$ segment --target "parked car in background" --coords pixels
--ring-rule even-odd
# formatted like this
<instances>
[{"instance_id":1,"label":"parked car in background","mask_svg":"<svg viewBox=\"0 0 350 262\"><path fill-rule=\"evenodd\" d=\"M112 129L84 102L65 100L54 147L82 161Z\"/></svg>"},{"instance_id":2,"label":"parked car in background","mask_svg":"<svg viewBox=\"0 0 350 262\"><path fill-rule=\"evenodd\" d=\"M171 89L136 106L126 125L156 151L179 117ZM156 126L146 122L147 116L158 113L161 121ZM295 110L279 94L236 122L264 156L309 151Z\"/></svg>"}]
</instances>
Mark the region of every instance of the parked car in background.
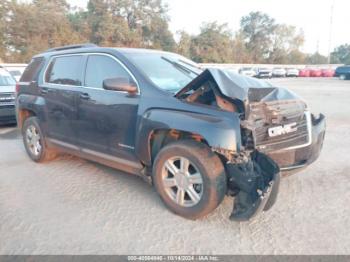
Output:
<instances>
[{"instance_id":1,"label":"parked car in background","mask_svg":"<svg viewBox=\"0 0 350 262\"><path fill-rule=\"evenodd\" d=\"M321 72L321 76L324 77L333 77L335 73L335 70L331 69L322 69Z\"/></svg>"},{"instance_id":2,"label":"parked car in background","mask_svg":"<svg viewBox=\"0 0 350 262\"><path fill-rule=\"evenodd\" d=\"M298 77L299 75L299 70L295 68L287 68L286 71L286 76L289 77Z\"/></svg>"},{"instance_id":3,"label":"parked car in background","mask_svg":"<svg viewBox=\"0 0 350 262\"><path fill-rule=\"evenodd\" d=\"M253 77L257 75L256 69L251 67L244 67L239 70L239 74L241 74L247 76Z\"/></svg>"},{"instance_id":4,"label":"parked car in background","mask_svg":"<svg viewBox=\"0 0 350 262\"><path fill-rule=\"evenodd\" d=\"M286 70L283 68L274 68L272 71L272 76L275 77L285 77L286 75Z\"/></svg>"},{"instance_id":5,"label":"parked car in background","mask_svg":"<svg viewBox=\"0 0 350 262\"><path fill-rule=\"evenodd\" d=\"M272 76L272 70L268 68L258 68L256 71L256 76L254 77L261 78L271 78Z\"/></svg>"},{"instance_id":6,"label":"parked car in background","mask_svg":"<svg viewBox=\"0 0 350 262\"><path fill-rule=\"evenodd\" d=\"M346 66L341 66L337 68L336 68L334 77L338 77L343 80L348 79L350 79L350 65L344 65Z\"/></svg>"},{"instance_id":7,"label":"parked car in background","mask_svg":"<svg viewBox=\"0 0 350 262\"><path fill-rule=\"evenodd\" d=\"M311 70L307 68L299 70L299 77L310 77L310 74Z\"/></svg>"},{"instance_id":8,"label":"parked car in background","mask_svg":"<svg viewBox=\"0 0 350 262\"><path fill-rule=\"evenodd\" d=\"M9 63L2 63L4 64L0 64L0 68L1 67L5 69L14 77L16 81L20 81L19 80L27 65L27 64Z\"/></svg>"},{"instance_id":9,"label":"parked car in background","mask_svg":"<svg viewBox=\"0 0 350 262\"><path fill-rule=\"evenodd\" d=\"M15 95L16 81L8 71L2 68L0 68L0 124L5 124L16 123L15 104Z\"/></svg>"},{"instance_id":10,"label":"parked car in background","mask_svg":"<svg viewBox=\"0 0 350 262\"><path fill-rule=\"evenodd\" d=\"M12 69L10 70L8 70L10 74L14 77L14 79L18 82L22 74L22 72L18 70Z\"/></svg>"},{"instance_id":11,"label":"parked car in background","mask_svg":"<svg viewBox=\"0 0 350 262\"><path fill-rule=\"evenodd\" d=\"M322 75L322 70L320 69L314 69L316 68L310 70L310 77L321 77Z\"/></svg>"}]
</instances>

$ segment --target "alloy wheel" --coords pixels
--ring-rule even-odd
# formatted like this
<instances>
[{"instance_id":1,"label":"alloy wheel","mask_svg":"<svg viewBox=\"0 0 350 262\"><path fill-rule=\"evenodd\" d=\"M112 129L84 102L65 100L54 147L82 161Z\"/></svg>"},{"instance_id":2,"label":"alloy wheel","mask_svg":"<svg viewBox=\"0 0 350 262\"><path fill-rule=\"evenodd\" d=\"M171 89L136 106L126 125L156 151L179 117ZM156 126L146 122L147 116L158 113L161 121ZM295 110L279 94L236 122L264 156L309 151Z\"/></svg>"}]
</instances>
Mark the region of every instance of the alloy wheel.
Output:
<instances>
[{"instance_id":1,"label":"alloy wheel","mask_svg":"<svg viewBox=\"0 0 350 262\"><path fill-rule=\"evenodd\" d=\"M38 156L40 155L42 149L41 138L40 134L37 128L33 125L29 125L26 130L25 135L27 145L30 151L33 155Z\"/></svg>"},{"instance_id":2,"label":"alloy wheel","mask_svg":"<svg viewBox=\"0 0 350 262\"><path fill-rule=\"evenodd\" d=\"M203 193L203 180L198 168L188 159L184 157L173 157L165 161L162 170L162 183L165 190L170 199L177 204L184 207L191 207L199 203L202 197Z\"/></svg>"}]
</instances>

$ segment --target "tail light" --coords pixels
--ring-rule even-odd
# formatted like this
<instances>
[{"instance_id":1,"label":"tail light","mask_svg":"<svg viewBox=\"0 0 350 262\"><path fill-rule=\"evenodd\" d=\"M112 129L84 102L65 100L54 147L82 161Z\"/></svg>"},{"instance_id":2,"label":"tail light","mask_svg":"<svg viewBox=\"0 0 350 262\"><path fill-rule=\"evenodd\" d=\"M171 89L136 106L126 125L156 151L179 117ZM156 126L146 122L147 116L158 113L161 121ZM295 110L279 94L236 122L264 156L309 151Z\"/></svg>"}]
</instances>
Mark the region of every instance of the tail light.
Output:
<instances>
[{"instance_id":1,"label":"tail light","mask_svg":"<svg viewBox=\"0 0 350 262\"><path fill-rule=\"evenodd\" d=\"M19 92L20 86L18 82L16 84L16 88L15 89L17 95Z\"/></svg>"}]
</instances>

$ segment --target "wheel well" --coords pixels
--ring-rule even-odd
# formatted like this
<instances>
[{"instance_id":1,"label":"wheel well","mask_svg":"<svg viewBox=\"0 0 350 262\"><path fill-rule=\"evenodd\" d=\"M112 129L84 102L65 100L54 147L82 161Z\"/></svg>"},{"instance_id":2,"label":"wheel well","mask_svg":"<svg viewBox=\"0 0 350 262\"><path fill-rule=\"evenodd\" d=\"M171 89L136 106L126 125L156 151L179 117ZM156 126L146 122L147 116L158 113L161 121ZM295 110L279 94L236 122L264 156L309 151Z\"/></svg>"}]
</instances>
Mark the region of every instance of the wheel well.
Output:
<instances>
[{"instance_id":1,"label":"wheel well","mask_svg":"<svg viewBox=\"0 0 350 262\"><path fill-rule=\"evenodd\" d=\"M168 130L164 129L159 129L161 130L156 130L152 132L150 139L150 145L151 161L153 162L156 156L161 149L168 144L175 141L187 139L185 140L192 140L203 143L207 145L208 145L208 143L201 135L193 133L180 130L172 129Z\"/></svg>"},{"instance_id":2,"label":"wheel well","mask_svg":"<svg viewBox=\"0 0 350 262\"><path fill-rule=\"evenodd\" d=\"M18 127L21 128L22 128L24 121L28 118L32 116L36 116L36 115L33 111L25 109L20 109L18 112L17 121Z\"/></svg>"}]
</instances>

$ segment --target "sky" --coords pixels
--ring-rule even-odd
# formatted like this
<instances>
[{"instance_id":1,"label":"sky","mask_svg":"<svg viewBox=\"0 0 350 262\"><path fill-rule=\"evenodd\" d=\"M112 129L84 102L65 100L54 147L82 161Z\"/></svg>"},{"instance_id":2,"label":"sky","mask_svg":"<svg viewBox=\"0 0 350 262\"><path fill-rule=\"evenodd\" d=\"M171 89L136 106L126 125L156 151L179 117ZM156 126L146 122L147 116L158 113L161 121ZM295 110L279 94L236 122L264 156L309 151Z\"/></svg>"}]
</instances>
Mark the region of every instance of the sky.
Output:
<instances>
[{"instance_id":1,"label":"sky","mask_svg":"<svg viewBox=\"0 0 350 262\"><path fill-rule=\"evenodd\" d=\"M228 23L229 27L232 31L238 30L241 17L248 14L252 11L262 11L275 18L278 23L283 23L296 26L304 31L305 39L305 43L302 49L305 52L312 53L318 51L324 55L328 55L329 45L333 51L333 48L342 44L350 43L350 29L348 16L350 16L350 0L163 0L168 4L170 20L170 29L174 34L179 30L184 30L191 34L195 34L199 32L202 23L216 21L220 23ZM73 6L86 7L87 0L66 0ZM333 13L332 34L330 34L331 15L332 5L333 7ZM329 44L330 35L332 35L331 40L331 44Z\"/></svg>"}]
</instances>

